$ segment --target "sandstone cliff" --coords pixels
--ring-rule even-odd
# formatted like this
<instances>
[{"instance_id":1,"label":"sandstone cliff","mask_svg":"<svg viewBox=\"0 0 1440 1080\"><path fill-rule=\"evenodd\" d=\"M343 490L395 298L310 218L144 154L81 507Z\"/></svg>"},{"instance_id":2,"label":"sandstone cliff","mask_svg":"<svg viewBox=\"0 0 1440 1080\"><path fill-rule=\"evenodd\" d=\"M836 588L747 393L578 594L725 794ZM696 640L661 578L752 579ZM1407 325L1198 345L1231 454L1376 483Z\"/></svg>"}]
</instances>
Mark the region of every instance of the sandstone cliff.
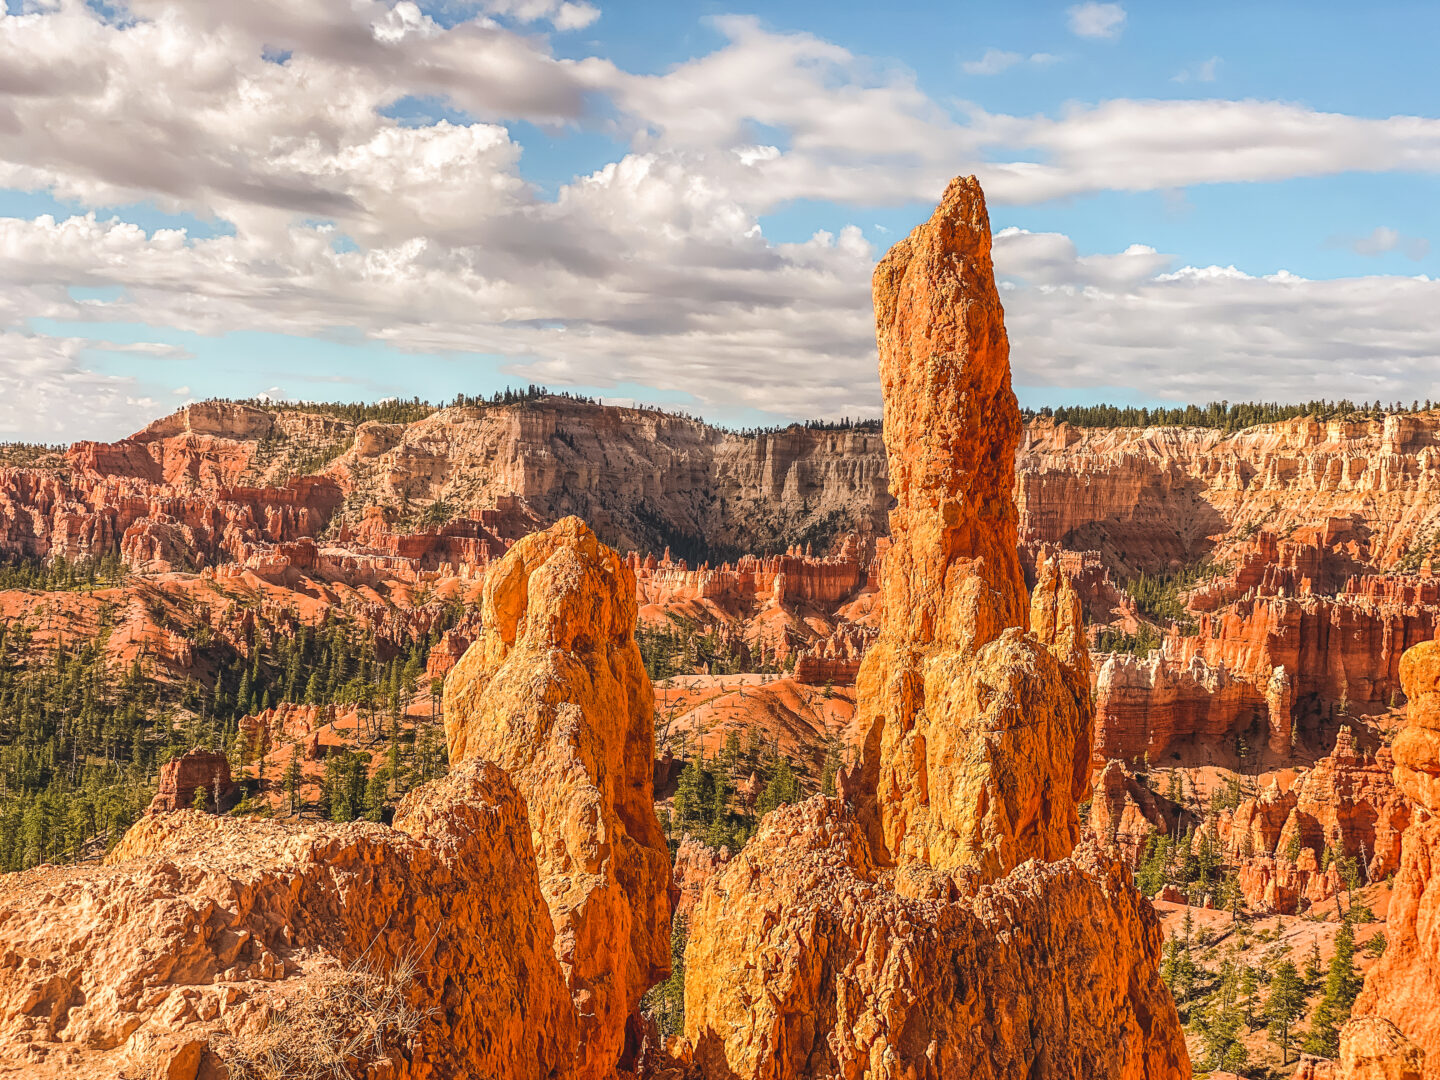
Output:
<instances>
[{"instance_id":1,"label":"sandstone cliff","mask_svg":"<svg viewBox=\"0 0 1440 1080\"><path fill-rule=\"evenodd\" d=\"M1316 585L1327 592L1342 586L1348 558L1379 569L1393 566L1438 519L1432 492L1440 482L1440 415L1391 416L1382 421L1324 421L1303 417L1233 433L1191 428L1080 429L1038 420L1029 427L1019 459L1016 493L1023 539L1100 552L1109 566L1125 577L1144 569L1151 573L1210 554L1224 560L1261 525L1282 534L1299 527L1330 526L1336 543L1325 572L1342 576ZM1236 532L1217 545L1212 536Z\"/></svg>"},{"instance_id":2,"label":"sandstone cliff","mask_svg":"<svg viewBox=\"0 0 1440 1080\"><path fill-rule=\"evenodd\" d=\"M812 540L824 547L846 530L884 531L886 465L879 434L865 428L829 430L793 426L782 431L752 435L728 433L695 420L654 410L595 405L556 397L509 406L451 407L411 425L361 425L353 447L335 463L336 475L369 503L427 503L437 500L469 512L512 498L543 524L574 513L617 547L657 551L669 545L691 557L711 553L773 552Z\"/></svg>"},{"instance_id":3,"label":"sandstone cliff","mask_svg":"<svg viewBox=\"0 0 1440 1080\"><path fill-rule=\"evenodd\" d=\"M451 763L480 758L496 762L512 776L527 804L536 839L540 883L556 929L555 947L578 1014L581 1050L578 1076L598 1080L611 1074L624 1050L625 1025L646 989L669 974L670 861L653 803L654 696L634 638L636 607L634 575L578 518L566 518L546 531L523 538L486 576L482 614L484 631L446 678L445 723Z\"/></svg>"}]
</instances>

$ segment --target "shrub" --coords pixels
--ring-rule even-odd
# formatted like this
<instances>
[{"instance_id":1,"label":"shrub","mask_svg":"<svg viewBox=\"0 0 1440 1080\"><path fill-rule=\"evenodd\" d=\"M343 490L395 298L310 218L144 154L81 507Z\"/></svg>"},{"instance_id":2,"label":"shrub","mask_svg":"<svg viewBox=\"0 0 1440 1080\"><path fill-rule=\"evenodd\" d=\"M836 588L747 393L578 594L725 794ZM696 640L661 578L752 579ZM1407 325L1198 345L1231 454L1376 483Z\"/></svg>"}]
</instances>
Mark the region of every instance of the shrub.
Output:
<instances>
[{"instance_id":1,"label":"shrub","mask_svg":"<svg viewBox=\"0 0 1440 1080\"><path fill-rule=\"evenodd\" d=\"M354 1074L351 1066L379 1061L411 1040L433 1010L415 1008L406 1000L417 969L413 959L406 958L384 973L364 960L314 976L292 999L284 1012L275 1013L261 1031L239 1036L225 1035L211 1040L211 1049L228 1068L230 1080L345 1080Z\"/></svg>"}]
</instances>

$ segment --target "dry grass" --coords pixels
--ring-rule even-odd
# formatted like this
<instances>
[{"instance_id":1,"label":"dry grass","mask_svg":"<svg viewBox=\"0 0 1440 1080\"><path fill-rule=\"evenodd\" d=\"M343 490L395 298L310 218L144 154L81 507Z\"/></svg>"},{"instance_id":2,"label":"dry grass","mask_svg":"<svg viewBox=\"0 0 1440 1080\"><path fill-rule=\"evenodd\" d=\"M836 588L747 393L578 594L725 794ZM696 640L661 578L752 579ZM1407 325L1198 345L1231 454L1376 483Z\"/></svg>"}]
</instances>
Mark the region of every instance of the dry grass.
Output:
<instances>
[{"instance_id":1,"label":"dry grass","mask_svg":"<svg viewBox=\"0 0 1440 1080\"><path fill-rule=\"evenodd\" d=\"M416 1008L407 1001L407 990L413 983L417 967L408 957L382 973L363 958L345 968L328 971L312 978L299 990L284 1011L275 1013L263 1031L240 1037L225 1035L214 1040L210 1048L227 1066L231 1080L343 1080L360 1074L366 1065L382 1060L411 1040L434 1010Z\"/></svg>"}]
</instances>

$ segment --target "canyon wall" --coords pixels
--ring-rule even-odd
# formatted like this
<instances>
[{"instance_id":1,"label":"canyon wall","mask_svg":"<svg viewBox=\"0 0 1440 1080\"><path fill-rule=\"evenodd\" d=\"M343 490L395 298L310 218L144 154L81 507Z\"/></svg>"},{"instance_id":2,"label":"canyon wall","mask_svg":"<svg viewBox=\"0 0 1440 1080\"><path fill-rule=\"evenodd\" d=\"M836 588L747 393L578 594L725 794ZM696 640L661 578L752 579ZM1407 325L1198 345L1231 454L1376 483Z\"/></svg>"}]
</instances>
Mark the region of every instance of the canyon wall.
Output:
<instances>
[{"instance_id":1,"label":"canyon wall","mask_svg":"<svg viewBox=\"0 0 1440 1080\"><path fill-rule=\"evenodd\" d=\"M1039 420L1029 426L1019 457L1016 492L1022 539L1099 552L1116 576L1158 571L1207 556L1226 557L1228 544L1213 537L1236 530L1235 542L1263 526L1277 533L1330 521L1353 542L1352 559L1377 568L1393 567L1440 518L1433 495L1440 485L1440 417L1427 414L1356 422L1298 418L1227 434L1212 430L1184 428L1080 429Z\"/></svg>"},{"instance_id":2,"label":"canyon wall","mask_svg":"<svg viewBox=\"0 0 1440 1080\"><path fill-rule=\"evenodd\" d=\"M694 561L714 553L774 552L811 541L824 548L846 531L882 533L887 500L885 458L879 432L863 428L827 430L799 427L755 435L731 434L692 419L648 409L632 409L554 398L512 406L448 408L411 425L362 425L353 447L334 466L349 487L373 502L442 500L467 512L494 505L499 497L514 496L541 522L577 514L615 547L655 551L670 546Z\"/></svg>"}]
</instances>

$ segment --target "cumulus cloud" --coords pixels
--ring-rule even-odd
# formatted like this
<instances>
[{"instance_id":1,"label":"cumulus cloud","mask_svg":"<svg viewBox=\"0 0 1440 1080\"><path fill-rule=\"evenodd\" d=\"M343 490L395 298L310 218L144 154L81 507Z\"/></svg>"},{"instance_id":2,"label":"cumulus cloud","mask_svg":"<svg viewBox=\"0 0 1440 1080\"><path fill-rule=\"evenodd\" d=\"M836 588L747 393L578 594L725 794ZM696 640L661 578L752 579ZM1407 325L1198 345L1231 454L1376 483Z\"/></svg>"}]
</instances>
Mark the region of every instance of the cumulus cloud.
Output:
<instances>
[{"instance_id":1,"label":"cumulus cloud","mask_svg":"<svg viewBox=\"0 0 1440 1080\"><path fill-rule=\"evenodd\" d=\"M868 281L877 252L854 226L783 244L764 236L762 216L792 198L860 204L931 202L957 172L978 171L994 204L1031 202L1108 189L1171 190L1193 183L1310 176L1361 168L1440 171L1440 121L1419 117L1359 118L1260 101L1114 101L1019 117L936 102L907 70L878 64L810 34L773 33L751 18L720 18L721 48L658 73L637 76L601 59L558 60L537 30L592 17L553 0L505 0L463 5L441 23L407 0L255 0L236 6L197 0L131 0L129 20L107 20L80 0L60 0L47 10L0 18L0 185L44 190L97 207L143 200L231 224L234 232L201 239L178 229L147 230L104 214L0 220L0 371L28 371L35 387L0 416L4 431L122 434L142 422L151 390L85 370L95 345L31 332L35 318L89 322L143 323L211 335L244 328L316 336L340 327L415 353L502 355L519 378L605 387L623 381L689 394L706 406L747 406L792 415L874 414L878 405ZM995 238L1021 381L1067 387L1126 384L1164 395L1241 397L1258 370L1311 394L1316 375L1352 394L1348 373L1388 382L1370 393L1433 396L1435 283L1377 276L1336 284L1186 267L1143 243L1109 254L1081 254L1066 236L1003 230ZM543 194L525 179L515 120L561 129L586 125L624 142L615 160ZM385 114L404 97L439 98L451 119L408 126ZM166 366L162 390L182 381L172 346L126 345ZM113 299L75 301L70 289L117 287Z\"/></svg>"},{"instance_id":2,"label":"cumulus cloud","mask_svg":"<svg viewBox=\"0 0 1440 1080\"><path fill-rule=\"evenodd\" d=\"M1088 1L1067 9L1068 23L1072 32L1078 36L1088 38L1113 39L1119 37L1126 22L1127 14L1123 6L1117 3L1104 3Z\"/></svg>"}]
</instances>

